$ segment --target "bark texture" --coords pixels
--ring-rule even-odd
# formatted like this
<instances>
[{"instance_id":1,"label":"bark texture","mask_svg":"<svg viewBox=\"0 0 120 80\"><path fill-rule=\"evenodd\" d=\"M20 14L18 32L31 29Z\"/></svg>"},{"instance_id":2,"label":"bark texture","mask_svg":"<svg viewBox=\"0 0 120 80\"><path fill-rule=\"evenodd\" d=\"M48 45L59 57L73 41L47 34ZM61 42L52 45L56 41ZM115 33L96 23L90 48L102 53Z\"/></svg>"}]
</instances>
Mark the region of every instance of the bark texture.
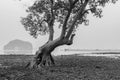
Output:
<instances>
[{"instance_id":1,"label":"bark texture","mask_svg":"<svg viewBox=\"0 0 120 80\"><path fill-rule=\"evenodd\" d=\"M63 39L59 38L55 40L47 42L46 44L40 47L38 51L37 51L35 56L31 62L27 65L27 67L32 68L37 68L46 66L50 66L55 65L54 59L53 58L51 54L52 51L57 47L63 45L71 45L73 41L72 42L73 38L74 37L70 38L70 40L69 40L65 38Z\"/></svg>"},{"instance_id":2,"label":"bark texture","mask_svg":"<svg viewBox=\"0 0 120 80\"><path fill-rule=\"evenodd\" d=\"M54 60L51 54L52 50L49 49L51 48L49 45L49 48L47 44L45 44L45 47L40 47L38 51L37 51L35 56L29 66L31 68L37 68L47 66L51 66L55 64L54 61Z\"/></svg>"}]
</instances>

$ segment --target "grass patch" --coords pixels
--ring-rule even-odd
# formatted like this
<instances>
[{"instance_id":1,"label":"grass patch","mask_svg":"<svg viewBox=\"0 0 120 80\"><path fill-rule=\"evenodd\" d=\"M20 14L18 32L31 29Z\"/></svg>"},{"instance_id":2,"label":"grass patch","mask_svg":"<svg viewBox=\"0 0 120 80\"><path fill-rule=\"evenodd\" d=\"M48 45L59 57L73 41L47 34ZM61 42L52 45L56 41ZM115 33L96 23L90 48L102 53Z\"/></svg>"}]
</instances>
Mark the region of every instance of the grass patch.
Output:
<instances>
[{"instance_id":1,"label":"grass patch","mask_svg":"<svg viewBox=\"0 0 120 80\"><path fill-rule=\"evenodd\" d=\"M120 80L120 60L118 59L104 57L82 56L72 55L54 56L54 57L56 64L55 66L47 67L43 69L34 70L30 69L25 69L24 67L29 60L34 56L32 55L1 55L0 58L0 64L3 66L9 66L6 68L0 68L0 80Z\"/></svg>"}]
</instances>

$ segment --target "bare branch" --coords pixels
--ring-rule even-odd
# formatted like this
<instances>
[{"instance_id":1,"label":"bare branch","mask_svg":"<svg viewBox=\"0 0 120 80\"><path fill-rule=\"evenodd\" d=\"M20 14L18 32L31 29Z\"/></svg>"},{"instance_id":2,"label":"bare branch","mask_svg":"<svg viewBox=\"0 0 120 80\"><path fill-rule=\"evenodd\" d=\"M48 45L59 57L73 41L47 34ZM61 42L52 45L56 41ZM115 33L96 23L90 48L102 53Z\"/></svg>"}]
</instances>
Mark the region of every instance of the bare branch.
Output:
<instances>
[{"instance_id":1,"label":"bare branch","mask_svg":"<svg viewBox=\"0 0 120 80\"><path fill-rule=\"evenodd\" d=\"M81 4L83 4L83 0L81 0Z\"/></svg>"},{"instance_id":2,"label":"bare branch","mask_svg":"<svg viewBox=\"0 0 120 80\"><path fill-rule=\"evenodd\" d=\"M70 5L72 5L73 4L73 0L69 0Z\"/></svg>"},{"instance_id":3,"label":"bare branch","mask_svg":"<svg viewBox=\"0 0 120 80\"><path fill-rule=\"evenodd\" d=\"M70 40L68 40L67 45L69 45L73 44L73 39L75 35L76 34L72 34L70 38Z\"/></svg>"},{"instance_id":4,"label":"bare branch","mask_svg":"<svg viewBox=\"0 0 120 80\"><path fill-rule=\"evenodd\" d=\"M54 30L53 25L54 21L50 21L52 22L48 24L49 30L49 41L52 41L54 37Z\"/></svg>"},{"instance_id":5,"label":"bare branch","mask_svg":"<svg viewBox=\"0 0 120 80\"><path fill-rule=\"evenodd\" d=\"M51 18L49 22L48 21L49 33L49 41L52 41L54 37L54 30L53 26L55 18L54 17L53 6L53 2L54 4L53 0L49 0L51 1Z\"/></svg>"},{"instance_id":6,"label":"bare branch","mask_svg":"<svg viewBox=\"0 0 120 80\"><path fill-rule=\"evenodd\" d=\"M74 5L80 0L75 0L72 5Z\"/></svg>"},{"instance_id":7,"label":"bare branch","mask_svg":"<svg viewBox=\"0 0 120 80\"><path fill-rule=\"evenodd\" d=\"M78 19L78 18L82 18L83 14L83 12L89 0L85 0L84 4L82 6L78 12L77 12L74 20L67 33L66 38L69 38L72 33L72 32L74 28L74 26L76 22Z\"/></svg>"},{"instance_id":8,"label":"bare branch","mask_svg":"<svg viewBox=\"0 0 120 80\"><path fill-rule=\"evenodd\" d=\"M54 37L54 31L53 26L49 26L49 41L52 41Z\"/></svg>"},{"instance_id":9,"label":"bare branch","mask_svg":"<svg viewBox=\"0 0 120 80\"><path fill-rule=\"evenodd\" d=\"M89 13L89 11L90 11L94 8L92 8L84 10L82 14L84 15L85 13Z\"/></svg>"},{"instance_id":10,"label":"bare branch","mask_svg":"<svg viewBox=\"0 0 120 80\"><path fill-rule=\"evenodd\" d=\"M68 12L68 13L63 24L62 29L61 35L60 38L63 38L65 35L66 30L67 22L70 16L71 12L72 9L71 8Z\"/></svg>"}]
</instances>

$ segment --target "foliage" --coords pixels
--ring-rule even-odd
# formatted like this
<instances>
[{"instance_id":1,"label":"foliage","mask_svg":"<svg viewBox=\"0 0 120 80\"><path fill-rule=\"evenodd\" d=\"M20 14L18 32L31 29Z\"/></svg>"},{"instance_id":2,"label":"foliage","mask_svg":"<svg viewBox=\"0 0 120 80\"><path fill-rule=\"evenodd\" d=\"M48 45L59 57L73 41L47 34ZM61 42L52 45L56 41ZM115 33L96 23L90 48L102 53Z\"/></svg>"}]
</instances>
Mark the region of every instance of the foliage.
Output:
<instances>
[{"instance_id":1,"label":"foliage","mask_svg":"<svg viewBox=\"0 0 120 80\"><path fill-rule=\"evenodd\" d=\"M70 27L73 23L75 19L75 17L77 14L82 8L86 0L36 0L32 6L29 6L27 10L26 10L28 14L26 17L22 18L21 22L24 26L26 30L30 32L30 33L33 37L38 38L36 37L40 34L42 35L50 32L50 28L52 27L55 27L54 23L58 22L59 23L59 27L64 27L66 28L65 32L67 33L67 32L70 28ZM87 16L90 12L91 14L92 12L93 16L101 18L102 16L102 8L108 3L116 3L117 0L88 0L88 4L86 5L85 9L84 9L81 11L82 17L77 18L77 19L74 26L75 26L73 31L75 31L78 26L83 23L86 25L90 24L89 23L89 19L88 21ZM53 25L50 27L50 26L52 23ZM66 24L66 26L62 26L65 24ZM65 18L68 16L68 19Z\"/></svg>"}]
</instances>

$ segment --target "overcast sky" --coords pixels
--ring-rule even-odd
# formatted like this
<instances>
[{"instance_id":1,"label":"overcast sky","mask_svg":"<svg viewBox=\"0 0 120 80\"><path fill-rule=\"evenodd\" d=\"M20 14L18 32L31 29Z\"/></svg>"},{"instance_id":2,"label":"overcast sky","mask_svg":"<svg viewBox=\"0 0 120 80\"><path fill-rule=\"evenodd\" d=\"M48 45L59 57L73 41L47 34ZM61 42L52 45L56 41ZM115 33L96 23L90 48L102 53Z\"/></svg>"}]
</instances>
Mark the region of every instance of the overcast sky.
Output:
<instances>
[{"instance_id":1,"label":"overcast sky","mask_svg":"<svg viewBox=\"0 0 120 80\"><path fill-rule=\"evenodd\" d=\"M113 5L110 5L106 6L103 12L104 17L103 15L102 19L97 19L90 16L89 19L90 19L90 23L89 26L87 26L81 25L77 31L76 34L74 41L74 44L68 48L86 49L120 49L120 1L118 1L117 4ZM21 2L13 0L1 0L0 3L0 49L2 49L4 45L8 43L8 42L12 40L17 39L28 41L32 43L35 49L37 49L39 45L40 46L45 43L47 36L41 36L37 39L35 39L28 34L28 32L26 32L24 28L21 24L20 21L20 17L24 16L26 15L25 10L25 5L27 5L27 0L25 0ZM61 48L67 48L67 46L65 46ZM58 35L57 33L56 36Z\"/></svg>"}]
</instances>

